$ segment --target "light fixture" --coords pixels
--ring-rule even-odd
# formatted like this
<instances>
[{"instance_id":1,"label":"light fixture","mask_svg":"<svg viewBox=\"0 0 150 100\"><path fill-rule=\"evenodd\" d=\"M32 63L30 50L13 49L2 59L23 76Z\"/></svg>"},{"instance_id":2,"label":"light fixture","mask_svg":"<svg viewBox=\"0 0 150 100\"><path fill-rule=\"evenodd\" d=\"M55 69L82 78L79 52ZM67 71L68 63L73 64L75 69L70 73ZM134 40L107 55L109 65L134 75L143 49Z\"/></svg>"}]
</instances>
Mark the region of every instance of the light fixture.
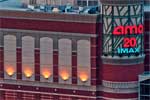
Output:
<instances>
[{"instance_id":1,"label":"light fixture","mask_svg":"<svg viewBox=\"0 0 150 100\"><path fill-rule=\"evenodd\" d=\"M84 72L79 72L79 77L82 82L86 82L88 80L88 76L87 72L82 71Z\"/></svg>"},{"instance_id":2,"label":"light fixture","mask_svg":"<svg viewBox=\"0 0 150 100\"><path fill-rule=\"evenodd\" d=\"M46 79L48 79L52 74L50 70L50 68L41 68L41 72L42 76Z\"/></svg>"},{"instance_id":3,"label":"light fixture","mask_svg":"<svg viewBox=\"0 0 150 100\"><path fill-rule=\"evenodd\" d=\"M33 72L32 73L32 68L28 67L25 67L24 70L23 70L26 77L29 78L32 76Z\"/></svg>"},{"instance_id":4,"label":"light fixture","mask_svg":"<svg viewBox=\"0 0 150 100\"><path fill-rule=\"evenodd\" d=\"M61 78L65 81L69 79L69 72L67 70L63 69L61 71L60 69L60 74Z\"/></svg>"},{"instance_id":5,"label":"light fixture","mask_svg":"<svg viewBox=\"0 0 150 100\"><path fill-rule=\"evenodd\" d=\"M7 66L5 70L6 72L9 76L13 76L13 75L15 71L15 70L12 66L8 66L8 68Z\"/></svg>"}]
</instances>

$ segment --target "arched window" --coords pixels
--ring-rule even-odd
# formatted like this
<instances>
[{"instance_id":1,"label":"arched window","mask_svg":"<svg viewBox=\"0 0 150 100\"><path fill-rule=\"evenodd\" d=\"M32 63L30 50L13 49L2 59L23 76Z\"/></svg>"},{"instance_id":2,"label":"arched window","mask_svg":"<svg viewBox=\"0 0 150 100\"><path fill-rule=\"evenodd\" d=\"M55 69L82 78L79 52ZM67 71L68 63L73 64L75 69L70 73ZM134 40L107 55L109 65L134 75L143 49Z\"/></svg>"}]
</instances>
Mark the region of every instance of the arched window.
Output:
<instances>
[{"instance_id":1,"label":"arched window","mask_svg":"<svg viewBox=\"0 0 150 100\"><path fill-rule=\"evenodd\" d=\"M34 57L35 59L34 54L34 49L35 45L34 38L30 36L24 36L22 39L22 68L23 76L23 80L34 80L34 64L35 60Z\"/></svg>"},{"instance_id":2,"label":"arched window","mask_svg":"<svg viewBox=\"0 0 150 100\"><path fill-rule=\"evenodd\" d=\"M4 38L4 65L5 75L4 73L5 78L10 79L11 78L12 79L16 79L16 37L12 35L5 35Z\"/></svg>"},{"instance_id":3,"label":"arched window","mask_svg":"<svg viewBox=\"0 0 150 100\"><path fill-rule=\"evenodd\" d=\"M60 74L59 82L62 83L65 81L67 81L64 83L71 83L71 78L72 74L71 76L71 71L72 67L71 69L72 61L72 44L71 40L67 39L60 39L59 42L59 48L58 46L59 50L59 76Z\"/></svg>"},{"instance_id":4,"label":"arched window","mask_svg":"<svg viewBox=\"0 0 150 100\"><path fill-rule=\"evenodd\" d=\"M44 37L40 39L40 69L41 77L41 81L47 81L45 80L52 81L52 77L51 77L53 73L53 40L52 39L47 37Z\"/></svg>"},{"instance_id":5,"label":"arched window","mask_svg":"<svg viewBox=\"0 0 150 100\"><path fill-rule=\"evenodd\" d=\"M87 82L84 84L88 84L86 85L90 84L90 65L91 67L90 58L90 42L87 40L79 40L77 43L77 65L78 69L77 67L78 72L77 70L78 74L78 79L79 77L78 82L80 84L82 84L83 82Z\"/></svg>"}]
</instances>

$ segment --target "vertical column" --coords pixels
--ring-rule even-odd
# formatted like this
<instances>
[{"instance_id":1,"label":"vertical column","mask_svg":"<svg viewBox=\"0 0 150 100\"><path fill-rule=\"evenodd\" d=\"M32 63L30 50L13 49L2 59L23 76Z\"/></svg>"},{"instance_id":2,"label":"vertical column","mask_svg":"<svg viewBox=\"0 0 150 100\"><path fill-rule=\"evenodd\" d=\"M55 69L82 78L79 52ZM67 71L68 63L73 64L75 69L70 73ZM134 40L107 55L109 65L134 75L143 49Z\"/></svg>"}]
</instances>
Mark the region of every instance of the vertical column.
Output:
<instances>
[{"instance_id":1,"label":"vertical column","mask_svg":"<svg viewBox=\"0 0 150 100\"><path fill-rule=\"evenodd\" d=\"M3 45L4 40L3 33L0 33L0 78L4 78L4 58Z\"/></svg>"},{"instance_id":2,"label":"vertical column","mask_svg":"<svg viewBox=\"0 0 150 100\"><path fill-rule=\"evenodd\" d=\"M145 56L146 54L144 63L145 67L145 71L150 71L150 18L149 20L150 16L149 12L145 12L145 31L144 38L145 42L144 40L144 44ZM150 1L147 1L147 3L150 3Z\"/></svg>"},{"instance_id":3,"label":"vertical column","mask_svg":"<svg viewBox=\"0 0 150 100\"><path fill-rule=\"evenodd\" d=\"M36 36L35 39L35 70L34 68L35 72L35 81L40 81L40 48L39 50L40 46L40 40L39 36Z\"/></svg>"},{"instance_id":4,"label":"vertical column","mask_svg":"<svg viewBox=\"0 0 150 100\"><path fill-rule=\"evenodd\" d=\"M40 81L40 52L39 48L36 48L35 51L35 81Z\"/></svg>"},{"instance_id":5,"label":"vertical column","mask_svg":"<svg viewBox=\"0 0 150 100\"><path fill-rule=\"evenodd\" d=\"M58 39L56 38L55 37L53 41L54 45L53 43L53 50L54 48L53 53L53 82L59 83L58 82L58 55L59 57L58 52Z\"/></svg>"},{"instance_id":6,"label":"vertical column","mask_svg":"<svg viewBox=\"0 0 150 100\"><path fill-rule=\"evenodd\" d=\"M21 58L22 52L21 48L17 47L17 79L22 79L22 58L21 60L22 56Z\"/></svg>"},{"instance_id":7,"label":"vertical column","mask_svg":"<svg viewBox=\"0 0 150 100\"><path fill-rule=\"evenodd\" d=\"M77 84L77 41L76 40L72 40L72 84Z\"/></svg>"},{"instance_id":8,"label":"vertical column","mask_svg":"<svg viewBox=\"0 0 150 100\"><path fill-rule=\"evenodd\" d=\"M96 38L93 37L92 36L90 41L91 43L91 85L96 85L97 79L97 73L96 64L97 66L96 62L97 56L97 51L96 53L97 49L96 51L97 47L96 42Z\"/></svg>"},{"instance_id":9,"label":"vertical column","mask_svg":"<svg viewBox=\"0 0 150 100\"><path fill-rule=\"evenodd\" d=\"M17 65L16 63L17 71L17 79L21 80L22 78L22 48L21 50L22 44L22 39L20 38L22 38L20 33L18 33L17 36L17 42L16 55L17 61L16 59Z\"/></svg>"}]
</instances>

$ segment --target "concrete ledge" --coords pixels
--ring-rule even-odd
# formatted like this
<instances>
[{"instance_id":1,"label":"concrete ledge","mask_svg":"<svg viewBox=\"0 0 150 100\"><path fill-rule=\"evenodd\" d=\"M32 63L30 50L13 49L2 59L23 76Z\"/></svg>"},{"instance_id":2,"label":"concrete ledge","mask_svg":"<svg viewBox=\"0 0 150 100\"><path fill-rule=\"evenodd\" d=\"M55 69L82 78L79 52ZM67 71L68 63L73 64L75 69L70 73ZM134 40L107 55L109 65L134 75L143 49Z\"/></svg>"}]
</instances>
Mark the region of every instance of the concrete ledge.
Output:
<instances>
[{"instance_id":1,"label":"concrete ledge","mask_svg":"<svg viewBox=\"0 0 150 100\"><path fill-rule=\"evenodd\" d=\"M108 56L104 56L100 57L102 58L102 63L105 64L118 65L131 65L144 63L144 61L145 55L143 55L141 56L127 57L128 56L123 57L113 56L115 57Z\"/></svg>"},{"instance_id":2,"label":"concrete ledge","mask_svg":"<svg viewBox=\"0 0 150 100\"><path fill-rule=\"evenodd\" d=\"M103 80L102 83L103 86L111 88L134 88L138 87L138 82L137 81L125 82L115 82Z\"/></svg>"}]
</instances>

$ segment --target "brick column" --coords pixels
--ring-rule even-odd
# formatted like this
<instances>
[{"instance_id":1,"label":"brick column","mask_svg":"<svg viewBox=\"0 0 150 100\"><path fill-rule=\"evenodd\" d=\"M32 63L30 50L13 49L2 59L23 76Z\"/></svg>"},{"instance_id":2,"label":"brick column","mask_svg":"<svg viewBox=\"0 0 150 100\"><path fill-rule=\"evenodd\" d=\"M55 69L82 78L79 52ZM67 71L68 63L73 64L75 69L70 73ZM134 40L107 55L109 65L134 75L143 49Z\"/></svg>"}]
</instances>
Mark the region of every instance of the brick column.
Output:
<instances>
[{"instance_id":1,"label":"brick column","mask_svg":"<svg viewBox=\"0 0 150 100\"><path fill-rule=\"evenodd\" d=\"M17 48L16 52L17 60L17 79L21 80L22 78L22 49L21 48Z\"/></svg>"},{"instance_id":2,"label":"brick column","mask_svg":"<svg viewBox=\"0 0 150 100\"><path fill-rule=\"evenodd\" d=\"M58 77L59 79L58 72L58 52L59 51L55 50L53 52L53 82L59 83L58 82Z\"/></svg>"},{"instance_id":3,"label":"brick column","mask_svg":"<svg viewBox=\"0 0 150 100\"><path fill-rule=\"evenodd\" d=\"M40 52L39 48L36 48L35 51L35 70L34 68L35 72L35 81L40 81Z\"/></svg>"},{"instance_id":4,"label":"brick column","mask_svg":"<svg viewBox=\"0 0 150 100\"><path fill-rule=\"evenodd\" d=\"M77 41L76 40L72 40L72 84L77 84Z\"/></svg>"},{"instance_id":5,"label":"brick column","mask_svg":"<svg viewBox=\"0 0 150 100\"><path fill-rule=\"evenodd\" d=\"M97 50L95 49L97 49L96 38L91 38L90 43L91 41L91 85L96 85L97 80L96 82L97 78L97 74L96 69L97 71L96 67L97 63L96 65L97 54Z\"/></svg>"},{"instance_id":6,"label":"brick column","mask_svg":"<svg viewBox=\"0 0 150 100\"><path fill-rule=\"evenodd\" d=\"M77 52L72 52L72 84L77 84Z\"/></svg>"}]
</instances>

